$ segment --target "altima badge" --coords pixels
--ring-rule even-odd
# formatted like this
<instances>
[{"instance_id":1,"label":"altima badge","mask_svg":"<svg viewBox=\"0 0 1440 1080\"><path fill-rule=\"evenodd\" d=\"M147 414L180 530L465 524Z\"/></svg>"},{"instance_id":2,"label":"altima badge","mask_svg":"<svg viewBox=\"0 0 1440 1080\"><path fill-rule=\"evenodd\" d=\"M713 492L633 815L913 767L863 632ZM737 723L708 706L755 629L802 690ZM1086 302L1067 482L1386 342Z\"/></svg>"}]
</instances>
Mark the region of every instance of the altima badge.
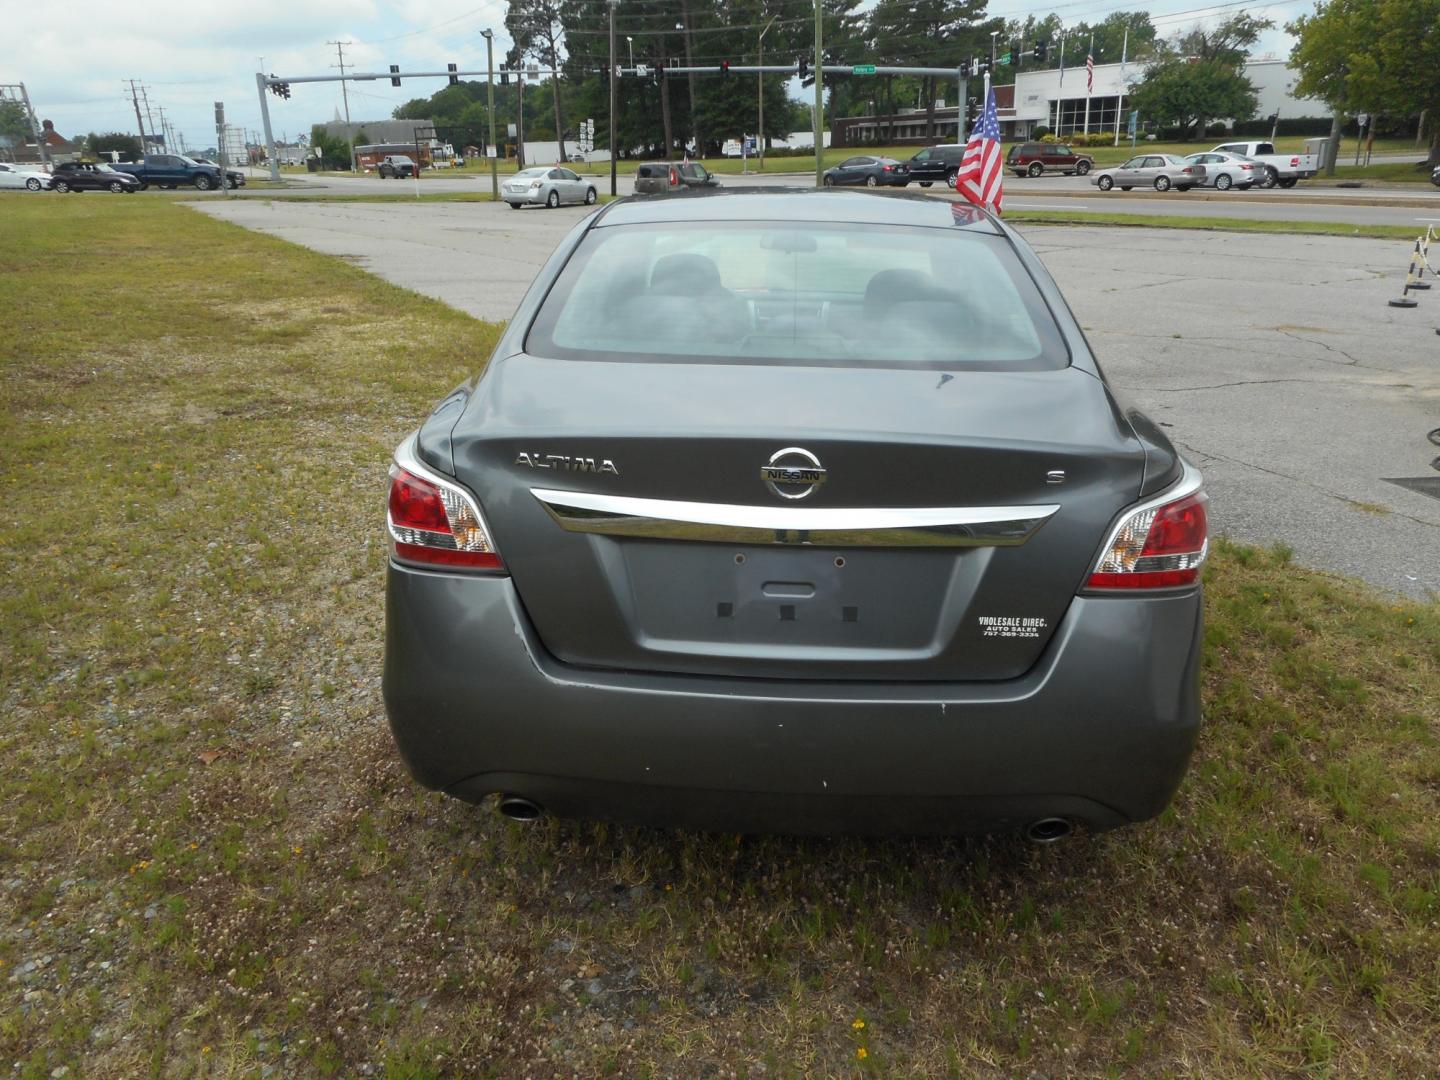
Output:
<instances>
[{"instance_id":1,"label":"altima badge","mask_svg":"<svg viewBox=\"0 0 1440 1080\"><path fill-rule=\"evenodd\" d=\"M536 469L556 470L619 476L619 471L613 460L587 457L522 451L518 453L514 463Z\"/></svg>"},{"instance_id":2,"label":"altima badge","mask_svg":"<svg viewBox=\"0 0 1440 1080\"><path fill-rule=\"evenodd\" d=\"M773 493L782 498L790 500L802 499L808 496L827 479L827 472L813 453L798 447L788 447L775 452L761 469L761 478Z\"/></svg>"}]
</instances>

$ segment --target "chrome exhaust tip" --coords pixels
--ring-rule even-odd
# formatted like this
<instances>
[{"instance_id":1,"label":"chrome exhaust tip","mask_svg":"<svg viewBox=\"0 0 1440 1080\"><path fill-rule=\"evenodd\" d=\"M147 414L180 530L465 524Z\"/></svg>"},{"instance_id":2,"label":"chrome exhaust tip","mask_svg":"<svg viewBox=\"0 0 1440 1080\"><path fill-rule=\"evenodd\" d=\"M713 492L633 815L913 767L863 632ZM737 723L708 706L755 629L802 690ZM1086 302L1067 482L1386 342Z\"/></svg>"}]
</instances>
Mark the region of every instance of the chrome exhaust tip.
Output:
<instances>
[{"instance_id":1,"label":"chrome exhaust tip","mask_svg":"<svg viewBox=\"0 0 1440 1080\"><path fill-rule=\"evenodd\" d=\"M500 814L512 820L520 822L532 822L543 816L545 810L538 804L521 796L507 794L501 796L497 808Z\"/></svg>"},{"instance_id":2,"label":"chrome exhaust tip","mask_svg":"<svg viewBox=\"0 0 1440 1080\"><path fill-rule=\"evenodd\" d=\"M1039 844L1051 844L1056 843L1070 836L1073 830L1071 823L1067 819L1056 817L1048 817L1035 820L1025 827L1025 836L1029 841Z\"/></svg>"}]
</instances>

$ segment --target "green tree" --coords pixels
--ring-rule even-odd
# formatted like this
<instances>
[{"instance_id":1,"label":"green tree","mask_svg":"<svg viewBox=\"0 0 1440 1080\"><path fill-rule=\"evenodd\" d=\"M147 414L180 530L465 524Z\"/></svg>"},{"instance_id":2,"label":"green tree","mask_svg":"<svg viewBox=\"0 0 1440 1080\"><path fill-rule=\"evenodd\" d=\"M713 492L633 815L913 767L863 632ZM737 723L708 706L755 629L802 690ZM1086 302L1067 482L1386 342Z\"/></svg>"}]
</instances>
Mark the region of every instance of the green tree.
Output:
<instances>
[{"instance_id":1,"label":"green tree","mask_svg":"<svg viewBox=\"0 0 1440 1080\"><path fill-rule=\"evenodd\" d=\"M23 144L33 137L29 120L22 105L17 102L5 101L0 103L0 140L15 144Z\"/></svg>"},{"instance_id":2,"label":"green tree","mask_svg":"<svg viewBox=\"0 0 1440 1080\"><path fill-rule=\"evenodd\" d=\"M1274 27L1273 21L1241 13L1230 17L1208 29L1198 25L1189 31L1175 37L1168 45L1167 50L1170 54L1202 60L1220 60L1237 67L1244 65L1248 49L1253 46L1263 32Z\"/></svg>"},{"instance_id":3,"label":"green tree","mask_svg":"<svg viewBox=\"0 0 1440 1080\"><path fill-rule=\"evenodd\" d=\"M1152 63L1147 69L1145 77L1132 93L1133 106L1143 115L1165 124L1175 124L1203 135L1205 123L1212 117L1226 117L1243 120L1251 119L1258 109L1255 89L1233 64L1223 59L1193 60L1177 57L1171 57Z\"/></svg>"},{"instance_id":4,"label":"green tree","mask_svg":"<svg viewBox=\"0 0 1440 1080\"><path fill-rule=\"evenodd\" d=\"M351 160L351 145L346 140L329 135L323 125L313 125L311 132L311 147L319 159L321 168L334 170L349 169Z\"/></svg>"},{"instance_id":5,"label":"green tree","mask_svg":"<svg viewBox=\"0 0 1440 1080\"><path fill-rule=\"evenodd\" d=\"M506 28L510 32L522 59L526 57L533 58L543 68L558 70L560 63L560 42L564 32L560 0L510 0L506 16ZM563 152L564 130L561 105L561 93L559 79L553 76L547 80L550 84L554 115L554 128L556 140Z\"/></svg>"},{"instance_id":6,"label":"green tree","mask_svg":"<svg viewBox=\"0 0 1440 1080\"><path fill-rule=\"evenodd\" d=\"M1333 0L1321 1L1312 15L1301 17L1286 27L1298 39L1290 58L1300 74L1295 93L1316 97L1328 103L1338 116L1369 112L1408 117L1423 113L1428 119L1430 141L1427 167L1440 165L1440 55L1440 0Z\"/></svg>"},{"instance_id":7,"label":"green tree","mask_svg":"<svg viewBox=\"0 0 1440 1080\"><path fill-rule=\"evenodd\" d=\"M914 65L918 54L925 56L925 66L958 67L962 60L982 49L988 55L990 29L1003 29L1002 23L984 23L986 0L879 0L871 13L868 28L869 47L875 62L900 66ZM918 87L926 112L926 138L934 139L934 104L937 94L936 76L925 76ZM894 113L895 80L889 77L886 81L887 112Z\"/></svg>"},{"instance_id":8,"label":"green tree","mask_svg":"<svg viewBox=\"0 0 1440 1080\"><path fill-rule=\"evenodd\" d=\"M119 152L125 160L136 161L144 154L139 136L117 132L98 134L92 132L87 136L85 143L88 153L98 158L108 158L111 151Z\"/></svg>"}]
</instances>

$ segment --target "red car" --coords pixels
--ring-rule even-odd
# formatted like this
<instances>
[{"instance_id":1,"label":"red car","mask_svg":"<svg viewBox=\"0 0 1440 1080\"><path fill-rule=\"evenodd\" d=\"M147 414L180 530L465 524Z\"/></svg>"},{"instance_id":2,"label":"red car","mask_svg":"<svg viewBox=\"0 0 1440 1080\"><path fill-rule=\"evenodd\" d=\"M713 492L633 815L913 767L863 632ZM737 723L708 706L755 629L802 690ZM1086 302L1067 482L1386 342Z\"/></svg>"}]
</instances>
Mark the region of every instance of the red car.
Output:
<instances>
[{"instance_id":1,"label":"red car","mask_svg":"<svg viewBox=\"0 0 1440 1080\"><path fill-rule=\"evenodd\" d=\"M1075 154L1068 145L1056 143L1029 142L1012 146L1006 160L1006 167L1014 171L1017 176L1037 177L1046 172L1062 172L1067 174L1088 175L1095 161L1088 155Z\"/></svg>"}]
</instances>

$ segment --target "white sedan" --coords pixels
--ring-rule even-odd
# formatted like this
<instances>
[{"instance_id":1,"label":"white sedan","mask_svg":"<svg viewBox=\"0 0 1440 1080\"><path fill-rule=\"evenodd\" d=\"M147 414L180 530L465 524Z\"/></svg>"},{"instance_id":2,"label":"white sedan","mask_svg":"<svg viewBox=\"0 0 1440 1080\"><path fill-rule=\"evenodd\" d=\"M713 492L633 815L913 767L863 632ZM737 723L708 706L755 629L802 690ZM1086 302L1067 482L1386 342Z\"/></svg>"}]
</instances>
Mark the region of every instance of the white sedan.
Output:
<instances>
[{"instance_id":1,"label":"white sedan","mask_svg":"<svg viewBox=\"0 0 1440 1080\"><path fill-rule=\"evenodd\" d=\"M597 193L592 183L566 168L557 166L528 168L520 171L501 185L501 195L514 210L524 205L543 205L549 208L557 207L563 203L582 203L588 205L596 203Z\"/></svg>"},{"instance_id":2,"label":"white sedan","mask_svg":"<svg viewBox=\"0 0 1440 1080\"><path fill-rule=\"evenodd\" d=\"M4 163L0 163L0 189L27 189L33 191L49 189L51 185L51 178L47 173L21 165Z\"/></svg>"},{"instance_id":3,"label":"white sedan","mask_svg":"<svg viewBox=\"0 0 1440 1080\"><path fill-rule=\"evenodd\" d=\"M1202 165L1205 169L1205 177L1202 186L1211 186L1223 191L1231 188L1246 189L1256 184L1264 184L1266 176L1266 168L1264 164L1234 153L1224 152L1205 152L1191 155L1185 158L1188 163Z\"/></svg>"}]
</instances>

